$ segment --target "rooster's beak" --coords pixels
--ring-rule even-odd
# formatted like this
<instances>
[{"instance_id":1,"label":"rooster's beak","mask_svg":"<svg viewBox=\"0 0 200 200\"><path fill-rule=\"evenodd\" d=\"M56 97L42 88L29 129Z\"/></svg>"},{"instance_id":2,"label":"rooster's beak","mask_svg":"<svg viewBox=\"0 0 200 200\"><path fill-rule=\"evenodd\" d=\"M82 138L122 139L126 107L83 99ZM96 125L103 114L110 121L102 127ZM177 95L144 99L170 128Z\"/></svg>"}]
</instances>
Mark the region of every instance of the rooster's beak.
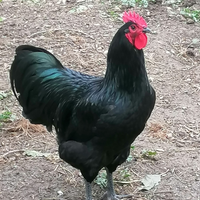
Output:
<instances>
[{"instance_id":1,"label":"rooster's beak","mask_svg":"<svg viewBox=\"0 0 200 200\"><path fill-rule=\"evenodd\" d=\"M141 32L148 33L152 33L150 29L148 28L143 28L143 31Z\"/></svg>"}]
</instances>

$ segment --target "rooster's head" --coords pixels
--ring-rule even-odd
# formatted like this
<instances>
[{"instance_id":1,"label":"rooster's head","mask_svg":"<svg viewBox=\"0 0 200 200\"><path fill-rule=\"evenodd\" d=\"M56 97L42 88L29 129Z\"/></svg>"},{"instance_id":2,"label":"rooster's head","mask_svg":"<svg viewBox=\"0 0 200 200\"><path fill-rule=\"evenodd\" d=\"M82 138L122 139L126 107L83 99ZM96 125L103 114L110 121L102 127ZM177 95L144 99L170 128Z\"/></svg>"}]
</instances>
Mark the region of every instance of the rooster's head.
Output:
<instances>
[{"instance_id":1,"label":"rooster's head","mask_svg":"<svg viewBox=\"0 0 200 200\"><path fill-rule=\"evenodd\" d=\"M144 19L140 16L134 12L128 11L130 12L124 12L123 16L123 20L125 23L129 23L131 25L125 31L125 35L127 39L128 39L131 44L135 46L135 48L140 49L144 48L146 46L147 42L147 38L146 33L150 32L150 31L147 27L147 25Z\"/></svg>"}]
</instances>

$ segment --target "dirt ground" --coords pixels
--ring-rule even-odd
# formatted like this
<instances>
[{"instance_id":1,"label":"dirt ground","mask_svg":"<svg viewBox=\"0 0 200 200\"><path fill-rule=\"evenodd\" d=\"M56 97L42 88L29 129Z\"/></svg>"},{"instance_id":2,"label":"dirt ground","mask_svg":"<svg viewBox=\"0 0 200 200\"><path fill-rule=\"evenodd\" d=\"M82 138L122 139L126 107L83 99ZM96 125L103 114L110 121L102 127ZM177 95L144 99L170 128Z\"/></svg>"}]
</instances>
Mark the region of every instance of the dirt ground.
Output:
<instances>
[{"instance_id":1,"label":"dirt ground","mask_svg":"<svg viewBox=\"0 0 200 200\"><path fill-rule=\"evenodd\" d=\"M29 1L18 1L4 0L0 5L0 17L6 18L0 24L0 92L7 95L0 102L0 113L6 110L11 111L15 119L1 125L0 132L0 199L7 200L24 200L39 199L43 200L64 199L70 200L85 199L84 183L79 171L60 160L57 153L56 136L52 133L48 133L43 127L29 124L21 115L21 109L11 93L9 82L8 71L13 60L15 48L21 44L30 44L46 48L55 54L65 66L90 74L104 75L106 67L106 56L109 45L114 34L123 23L120 19L120 15L126 8L113 1L83 0L60 2L51 1L36 3ZM132 159L120 166L114 174L115 186L117 193L133 194L132 199L143 200L200 200L200 194L200 81L200 23L189 23L178 11L190 1L175 8L171 5L163 5L159 2L152 4L147 8L133 8L146 19L149 27L155 34L148 35L148 44L144 51L149 78L157 94L157 100L155 108L145 130L134 142L135 149L131 151ZM161 174L161 180L158 185L148 191L140 191L141 181L148 174ZM95 200L100 198L106 190L95 183L93 187L93 195ZM42 155L28 155L27 150L42 152ZM145 151L156 152L155 156L145 156ZM192 6L200 10L200 1Z\"/></svg>"}]
</instances>

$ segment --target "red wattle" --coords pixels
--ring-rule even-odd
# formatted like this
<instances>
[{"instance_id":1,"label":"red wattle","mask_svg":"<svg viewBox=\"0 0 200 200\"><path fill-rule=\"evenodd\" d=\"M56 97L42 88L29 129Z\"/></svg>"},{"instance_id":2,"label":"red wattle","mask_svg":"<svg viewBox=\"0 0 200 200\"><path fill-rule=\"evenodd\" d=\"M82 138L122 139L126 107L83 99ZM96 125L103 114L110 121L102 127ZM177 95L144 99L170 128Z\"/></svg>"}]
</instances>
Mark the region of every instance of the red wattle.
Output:
<instances>
[{"instance_id":1,"label":"red wattle","mask_svg":"<svg viewBox=\"0 0 200 200\"><path fill-rule=\"evenodd\" d=\"M142 33L137 36L136 37L134 42L134 46L138 49L140 50L141 49L145 47L147 43L147 38L146 34Z\"/></svg>"}]
</instances>

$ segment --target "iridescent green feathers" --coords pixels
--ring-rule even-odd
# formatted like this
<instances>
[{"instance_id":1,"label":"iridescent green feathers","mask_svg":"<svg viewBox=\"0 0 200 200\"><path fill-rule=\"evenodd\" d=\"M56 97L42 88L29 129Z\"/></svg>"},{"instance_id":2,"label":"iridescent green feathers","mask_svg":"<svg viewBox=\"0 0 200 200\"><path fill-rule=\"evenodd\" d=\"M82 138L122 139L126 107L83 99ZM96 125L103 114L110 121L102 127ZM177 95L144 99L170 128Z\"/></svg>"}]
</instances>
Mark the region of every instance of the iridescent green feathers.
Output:
<instances>
[{"instance_id":1,"label":"iridescent green feathers","mask_svg":"<svg viewBox=\"0 0 200 200\"><path fill-rule=\"evenodd\" d=\"M68 115L73 108L73 106L76 102L76 96L75 94L81 86L79 83L79 76L82 77L80 73L64 68L56 58L51 54L47 51L40 48L29 46L21 46L16 49L16 54L15 59L11 67L10 73L10 77L11 85L13 91L20 104L23 108L23 113L25 117L29 119L33 123L46 125L51 131L51 126L55 124L62 117L60 114ZM62 111L61 113L60 105L62 105L62 109L66 108L65 113Z\"/></svg>"}]
</instances>

